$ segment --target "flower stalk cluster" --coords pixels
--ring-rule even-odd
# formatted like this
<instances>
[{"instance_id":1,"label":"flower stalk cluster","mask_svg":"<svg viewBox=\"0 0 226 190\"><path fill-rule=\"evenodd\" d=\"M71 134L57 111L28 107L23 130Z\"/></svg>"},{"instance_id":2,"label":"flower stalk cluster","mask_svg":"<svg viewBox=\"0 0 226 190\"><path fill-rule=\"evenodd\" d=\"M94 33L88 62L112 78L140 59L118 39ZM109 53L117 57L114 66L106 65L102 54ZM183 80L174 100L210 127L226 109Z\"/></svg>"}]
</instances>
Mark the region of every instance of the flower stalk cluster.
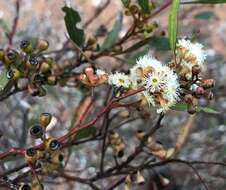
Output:
<instances>
[{"instance_id":1,"label":"flower stalk cluster","mask_svg":"<svg viewBox=\"0 0 226 190\"><path fill-rule=\"evenodd\" d=\"M213 97L212 92L208 90L214 86L214 79L204 79L200 76L203 65L206 58L206 55L202 45L198 43L192 43L190 40L182 39L178 40L175 53L177 57L167 64L162 63L149 54L143 56L138 59L136 64L130 69L130 73L126 74L121 72L116 72L108 75L103 71L108 80L107 79L108 84L118 89L123 89L124 91L133 90L144 88L144 90L136 95L141 101L141 106L146 104L157 108L157 113L166 112L173 106L179 102L184 101L188 106L188 113L194 113L198 103L198 99L202 97L210 99Z\"/></svg>"}]
</instances>

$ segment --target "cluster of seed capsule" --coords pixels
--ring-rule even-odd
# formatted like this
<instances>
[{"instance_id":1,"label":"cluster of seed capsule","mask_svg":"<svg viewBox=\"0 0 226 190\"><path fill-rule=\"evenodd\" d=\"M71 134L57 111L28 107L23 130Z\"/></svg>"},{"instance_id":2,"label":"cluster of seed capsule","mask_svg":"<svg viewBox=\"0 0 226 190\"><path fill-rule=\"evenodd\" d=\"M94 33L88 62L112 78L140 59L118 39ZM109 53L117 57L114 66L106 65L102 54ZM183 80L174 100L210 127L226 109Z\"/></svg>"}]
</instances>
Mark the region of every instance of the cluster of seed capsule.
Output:
<instances>
[{"instance_id":1,"label":"cluster of seed capsule","mask_svg":"<svg viewBox=\"0 0 226 190\"><path fill-rule=\"evenodd\" d=\"M37 176L32 178L31 189L40 189L40 186L44 186L43 185L39 183L42 181L42 176L45 175L49 176L48 175L52 174L57 171L63 167L64 154L63 153L60 149L61 149L61 145L59 141L57 139L49 137L48 139L46 136L46 128L49 124L51 121L52 116L48 113L42 113L39 118L39 122L38 123L33 125L30 129L30 134L33 138L42 140L44 147L37 149L33 147L27 149L25 153L25 158L26 160L40 175ZM22 187L25 185L30 187L31 186L27 184L23 184Z\"/></svg>"},{"instance_id":2,"label":"cluster of seed capsule","mask_svg":"<svg viewBox=\"0 0 226 190\"><path fill-rule=\"evenodd\" d=\"M137 172L131 175L127 175L125 179L124 188L124 190L130 190L132 185L143 185L145 183L145 179L140 171L138 170Z\"/></svg>"},{"instance_id":3,"label":"cluster of seed capsule","mask_svg":"<svg viewBox=\"0 0 226 190\"><path fill-rule=\"evenodd\" d=\"M51 58L47 58L43 56L43 52L47 50L50 44L45 40L37 40L34 42L27 40L23 40L20 44L20 50L10 49L0 50L0 61L2 62L6 69L7 74L6 75L8 80L13 82L17 85L18 80L23 78L24 79L28 79L28 89L31 95L36 96L43 96L47 93L43 85L56 85L57 78L53 74L52 69L53 65L53 61Z\"/></svg>"},{"instance_id":4,"label":"cluster of seed capsule","mask_svg":"<svg viewBox=\"0 0 226 190\"><path fill-rule=\"evenodd\" d=\"M108 138L109 143L113 151L114 156L119 157L119 158L123 157L125 148L126 148L125 144L121 136L117 133L112 131L109 135Z\"/></svg>"},{"instance_id":5,"label":"cluster of seed capsule","mask_svg":"<svg viewBox=\"0 0 226 190\"><path fill-rule=\"evenodd\" d=\"M145 9L145 10L141 7L140 7L135 3L131 3L131 1L127 1L124 5L126 9L125 10L125 15L128 16L132 16L132 17L134 20L134 22L139 32L144 34L144 37L149 37L152 32L158 27L158 24L155 22L151 22L150 24L149 20L152 10L154 10L156 6L155 5L153 2L149 3L149 8Z\"/></svg>"}]
</instances>

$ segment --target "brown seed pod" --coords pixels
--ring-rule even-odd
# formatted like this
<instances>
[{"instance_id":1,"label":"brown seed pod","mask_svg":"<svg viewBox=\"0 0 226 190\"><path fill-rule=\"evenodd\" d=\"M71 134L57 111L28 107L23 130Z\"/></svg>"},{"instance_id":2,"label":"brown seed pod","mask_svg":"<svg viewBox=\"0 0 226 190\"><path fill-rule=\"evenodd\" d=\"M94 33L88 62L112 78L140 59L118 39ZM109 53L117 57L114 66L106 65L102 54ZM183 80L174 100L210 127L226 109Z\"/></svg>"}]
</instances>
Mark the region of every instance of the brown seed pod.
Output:
<instances>
[{"instance_id":1,"label":"brown seed pod","mask_svg":"<svg viewBox=\"0 0 226 190\"><path fill-rule=\"evenodd\" d=\"M36 150L32 147L30 148L28 148L25 153L25 158L27 161L27 162L31 163L35 163L40 157L41 156L41 152Z\"/></svg>"},{"instance_id":2,"label":"brown seed pod","mask_svg":"<svg viewBox=\"0 0 226 190\"><path fill-rule=\"evenodd\" d=\"M41 126L47 127L51 121L52 117L53 116L49 113L42 113L39 117L39 122Z\"/></svg>"},{"instance_id":3,"label":"brown seed pod","mask_svg":"<svg viewBox=\"0 0 226 190\"><path fill-rule=\"evenodd\" d=\"M143 176L140 172L141 171L137 171L136 178L136 184L141 185L145 183L145 180Z\"/></svg>"},{"instance_id":4,"label":"brown seed pod","mask_svg":"<svg viewBox=\"0 0 226 190\"><path fill-rule=\"evenodd\" d=\"M57 139L51 138L47 138L49 139L45 139L47 140L44 142L46 150L51 151L55 151L59 150L61 145L59 141Z\"/></svg>"},{"instance_id":5,"label":"brown seed pod","mask_svg":"<svg viewBox=\"0 0 226 190\"><path fill-rule=\"evenodd\" d=\"M37 138L43 138L45 133L45 127L44 129L43 125L38 124L34 124L30 129L30 133L32 137Z\"/></svg>"}]
</instances>

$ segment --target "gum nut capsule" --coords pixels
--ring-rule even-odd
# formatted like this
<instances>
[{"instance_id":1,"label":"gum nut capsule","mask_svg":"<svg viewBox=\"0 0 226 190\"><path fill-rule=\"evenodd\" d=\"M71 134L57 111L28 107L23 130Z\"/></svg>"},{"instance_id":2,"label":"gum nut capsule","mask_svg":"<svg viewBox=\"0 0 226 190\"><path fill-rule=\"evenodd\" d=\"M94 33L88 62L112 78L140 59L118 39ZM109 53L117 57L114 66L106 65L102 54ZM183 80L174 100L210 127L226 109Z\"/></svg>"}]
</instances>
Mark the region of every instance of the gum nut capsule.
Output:
<instances>
[{"instance_id":1,"label":"gum nut capsule","mask_svg":"<svg viewBox=\"0 0 226 190\"><path fill-rule=\"evenodd\" d=\"M20 75L20 71L19 70L15 68L12 68L8 70L6 74L6 77L10 80L14 80L15 81L19 79L21 74Z\"/></svg>"},{"instance_id":2,"label":"gum nut capsule","mask_svg":"<svg viewBox=\"0 0 226 190\"><path fill-rule=\"evenodd\" d=\"M50 140L48 147L50 150L55 151L59 149L60 148L60 144L58 140L54 139Z\"/></svg>"},{"instance_id":3,"label":"gum nut capsule","mask_svg":"<svg viewBox=\"0 0 226 190\"><path fill-rule=\"evenodd\" d=\"M39 117L39 121L40 125L45 126L43 127L47 127L51 121L52 117L53 116L49 113L42 113Z\"/></svg>"},{"instance_id":4,"label":"gum nut capsule","mask_svg":"<svg viewBox=\"0 0 226 190\"><path fill-rule=\"evenodd\" d=\"M136 135L136 137L140 140L142 140L145 136L145 132L142 130L137 130Z\"/></svg>"},{"instance_id":5,"label":"gum nut capsule","mask_svg":"<svg viewBox=\"0 0 226 190\"><path fill-rule=\"evenodd\" d=\"M38 41L37 48L39 51L43 51L47 50L49 46L49 42L45 40L42 40L42 39Z\"/></svg>"},{"instance_id":6,"label":"gum nut capsule","mask_svg":"<svg viewBox=\"0 0 226 190\"><path fill-rule=\"evenodd\" d=\"M29 62L31 66L37 66L38 65L38 61L36 57L30 57Z\"/></svg>"},{"instance_id":7,"label":"gum nut capsule","mask_svg":"<svg viewBox=\"0 0 226 190\"><path fill-rule=\"evenodd\" d=\"M136 177L136 182L139 186L140 185L144 184L145 180L143 176L141 175L140 171L138 171Z\"/></svg>"},{"instance_id":8,"label":"gum nut capsule","mask_svg":"<svg viewBox=\"0 0 226 190\"><path fill-rule=\"evenodd\" d=\"M7 51L4 55L4 61L6 64L10 64L16 61L18 56L18 53L14 50L11 49Z\"/></svg>"},{"instance_id":9,"label":"gum nut capsule","mask_svg":"<svg viewBox=\"0 0 226 190\"><path fill-rule=\"evenodd\" d=\"M43 126L40 125L40 124L36 124L34 125L30 128L30 132L31 136L33 136L35 138L41 138L44 134L44 130Z\"/></svg>"},{"instance_id":10,"label":"gum nut capsule","mask_svg":"<svg viewBox=\"0 0 226 190\"><path fill-rule=\"evenodd\" d=\"M26 156L31 158L32 157L36 157L34 156L38 153L37 152L32 146L30 149L29 147L26 151Z\"/></svg>"},{"instance_id":11,"label":"gum nut capsule","mask_svg":"<svg viewBox=\"0 0 226 190\"><path fill-rule=\"evenodd\" d=\"M21 186L20 184L19 190L31 190L31 189L30 185L26 184L22 184Z\"/></svg>"},{"instance_id":12,"label":"gum nut capsule","mask_svg":"<svg viewBox=\"0 0 226 190\"><path fill-rule=\"evenodd\" d=\"M24 52L29 54L30 53L32 52L32 46L30 41L26 40L22 40L20 43L20 47Z\"/></svg>"}]
</instances>

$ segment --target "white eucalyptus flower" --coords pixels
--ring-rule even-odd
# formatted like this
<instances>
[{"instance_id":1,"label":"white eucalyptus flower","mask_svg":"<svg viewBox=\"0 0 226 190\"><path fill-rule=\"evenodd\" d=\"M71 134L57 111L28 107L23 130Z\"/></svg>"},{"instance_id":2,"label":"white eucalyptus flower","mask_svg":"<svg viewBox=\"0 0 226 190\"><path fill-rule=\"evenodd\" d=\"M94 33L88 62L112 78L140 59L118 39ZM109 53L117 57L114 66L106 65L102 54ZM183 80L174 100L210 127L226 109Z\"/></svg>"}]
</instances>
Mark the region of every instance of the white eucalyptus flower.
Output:
<instances>
[{"instance_id":1,"label":"white eucalyptus flower","mask_svg":"<svg viewBox=\"0 0 226 190\"><path fill-rule=\"evenodd\" d=\"M118 87L129 88L131 86L131 82L129 77L126 74L117 72L114 74L110 74L108 78L108 84L112 85L113 86Z\"/></svg>"},{"instance_id":2,"label":"white eucalyptus flower","mask_svg":"<svg viewBox=\"0 0 226 190\"><path fill-rule=\"evenodd\" d=\"M202 65L204 62L206 58L206 53L203 48L203 45L199 43L193 43L189 40L187 40L183 38L183 39L178 40L177 44L177 48L184 49L184 60L182 60L183 65L184 64L188 63L187 64L190 68L194 65ZM195 62L193 62L193 58L195 58ZM178 51L177 52L178 54Z\"/></svg>"}]
</instances>

